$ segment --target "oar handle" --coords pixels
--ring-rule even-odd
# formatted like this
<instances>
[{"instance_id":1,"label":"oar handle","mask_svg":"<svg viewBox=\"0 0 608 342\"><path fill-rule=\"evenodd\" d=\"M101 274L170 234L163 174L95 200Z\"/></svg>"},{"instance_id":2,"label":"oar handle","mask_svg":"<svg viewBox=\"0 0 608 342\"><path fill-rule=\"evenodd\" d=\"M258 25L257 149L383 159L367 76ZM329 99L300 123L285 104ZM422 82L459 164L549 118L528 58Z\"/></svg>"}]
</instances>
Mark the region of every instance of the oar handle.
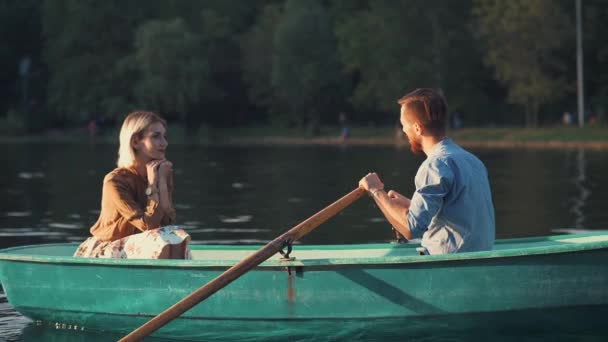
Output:
<instances>
[{"instance_id":1,"label":"oar handle","mask_svg":"<svg viewBox=\"0 0 608 342\"><path fill-rule=\"evenodd\" d=\"M305 235L336 214L361 197L366 191L362 188L357 188L283 234L271 241L255 253L230 268L209 282L147 322L118 341L125 342L138 341L149 335L194 306L204 300L230 283L248 271L274 255L284 247L286 241L293 242Z\"/></svg>"}]
</instances>

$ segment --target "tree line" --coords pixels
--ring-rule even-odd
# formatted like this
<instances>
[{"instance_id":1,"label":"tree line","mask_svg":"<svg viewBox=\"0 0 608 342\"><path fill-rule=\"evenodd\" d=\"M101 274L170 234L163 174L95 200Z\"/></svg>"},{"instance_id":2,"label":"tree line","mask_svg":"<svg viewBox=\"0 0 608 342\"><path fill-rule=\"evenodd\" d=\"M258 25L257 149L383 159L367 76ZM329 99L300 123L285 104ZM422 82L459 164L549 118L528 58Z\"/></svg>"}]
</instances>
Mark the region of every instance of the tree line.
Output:
<instances>
[{"instance_id":1,"label":"tree line","mask_svg":"<svg viewBox=\"0 0 608 342\"><path fill-rule=\"evenodd\" d=\"M316 130L320 125L338 123L338 112L347 113L349 121L360 124L396 124L398 109L396 100L408 91L418 87L440 88L447 98L452 112L459 112L468 125L510 125L535 126L557 122L564 111L576 112L575 0L278 0L256 1L228 0L19 0L0 0L0 57L0 116L23 122L28 130L79 125L92 119L114 123L135 108L151 109L193 131L200 125L227 126L270 123ZM608 45L603 38L608 32L608 1L584 0L583 9L586 114L602 116L608 100Z\"/></svg>"}]
</instances>

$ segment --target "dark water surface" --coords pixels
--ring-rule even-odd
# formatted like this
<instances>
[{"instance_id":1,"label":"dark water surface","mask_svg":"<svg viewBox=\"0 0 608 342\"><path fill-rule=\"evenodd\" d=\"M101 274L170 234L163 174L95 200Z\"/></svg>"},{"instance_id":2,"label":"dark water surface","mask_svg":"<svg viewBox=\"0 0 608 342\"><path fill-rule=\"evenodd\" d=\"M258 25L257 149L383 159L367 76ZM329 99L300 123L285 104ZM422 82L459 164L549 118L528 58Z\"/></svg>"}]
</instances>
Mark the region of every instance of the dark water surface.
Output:
<instances>
[{"instance_id":1,"label":"dark water surface","mask_svg":"<svg viewBox=\"0 0 608 342\"><path fill-rule=\"evenodd\" d=\"M388 188L400 191L409 197L414 189L413 178L422 160L403 148L383 147L300 146L296 147L204 147L196 145L171 145L168 158L174 163L175 183L174 199L179 223L185 226L195 242L226 244L264 244L356 187L359 179L368 172L378 172ZM84 240L99 211L102 179L115 163L116 146L111 144L14 143L1 145L0 192L0 248L20 245ZM606 229L608 194L608 159L605 151L585 150L558 150L481 149L473 150L488 167L496 211L498 238L537 236ZM392 239L390 228L370 199L363 198L301 240L305 244L327 244L385 242ZM575 340L602 341L608 338L607 330L589 324L595 315L586 310L565 313L557 310L549 313L551 329L534 326L532 330L494 325L499 328L483 330L484 339L531 340ZM45 341L74 341L111 340L115 337L96 335L32 322L13 311L0 291L0 340ZM403 338L425 341L448 341L474 340L475 329L453 329L454 324L468 326L460 322L438 320L413 324L425 328L404 333ZM375 339L375 335L332 338L336 340ZM563 328L586 326L585 332ZM561 316L569 324L560 324ZM427 335L420 331L435 332ZM409 322L396 322L405 326Z\"/></svg>"}]
</instances>

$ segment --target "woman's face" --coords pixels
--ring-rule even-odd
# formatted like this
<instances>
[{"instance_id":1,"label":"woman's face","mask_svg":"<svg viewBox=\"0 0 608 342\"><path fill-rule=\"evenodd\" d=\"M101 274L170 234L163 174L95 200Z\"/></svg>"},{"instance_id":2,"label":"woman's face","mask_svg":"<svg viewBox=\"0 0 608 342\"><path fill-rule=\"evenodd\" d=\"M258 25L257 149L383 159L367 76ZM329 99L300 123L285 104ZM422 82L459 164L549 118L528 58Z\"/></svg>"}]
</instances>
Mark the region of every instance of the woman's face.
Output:
<instances>
[{"instance_id":1,"label":"woman's face","mask_svg":"<svg viewBox=\"0 0 608 342\"><path fill-rule=\"evenodd\" d=\"M166 134L166 130L163 124L158 122L152 124L146 129L144 131L140 139L136 139L133 145L136 157L141 163L146 163L152 160L156 160L165 159L165 155L168 144L165 134Z\"/></svg>"}]
</instances>

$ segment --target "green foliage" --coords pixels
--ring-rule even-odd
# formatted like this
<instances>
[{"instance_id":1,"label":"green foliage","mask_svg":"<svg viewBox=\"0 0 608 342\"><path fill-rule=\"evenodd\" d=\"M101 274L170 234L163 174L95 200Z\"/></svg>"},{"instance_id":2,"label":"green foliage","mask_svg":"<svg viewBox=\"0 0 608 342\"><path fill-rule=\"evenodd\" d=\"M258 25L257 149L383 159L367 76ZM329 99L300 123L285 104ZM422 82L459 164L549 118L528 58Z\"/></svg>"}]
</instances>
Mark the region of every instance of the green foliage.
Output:
<instances>
[{"instance_id":1,"label":"green foliage","mask_svg":"<svg viewBox=\"0 0 608 342\"><path fill-rule=\"evenodd\" d=\"M397 120L398 109L396 101L407 92L420 87L441 88L451 103L451 108L479 116L480 103L487 102L488 95L483 88L486 79L475 39L467 24L471 10L469 1L432 1L414 0L406 1L380 0L376 1L360 1L356 6L348 1L336 2L334 10L338 19L336 27L342 59L348 72L358 80L351 98L352 103L363 112L386 112L392 123Z\"/></svg>"},{"instance_id":2,"label":"green foliage","mask_svg":"<svg viewBox=\"0 0 608 342\"><path fill-rule=\"evenodd\" d=\"M7 113L10 108L20 108L15 114L27 132L44 125L75 126L93 118L119 119L134 108L151 108L193 130L202 122L214 127L269 121L301 127L335 123L340 111L347 111L352 124L395 124L398 111L396 99L417 87L441 88L452 110L463 114L466 125L518 124L525 121L528 125L555 122L564 111L575 112L575 69L574 2L570 0L331 0L278 0L256 1L228 0L133 1L111 0L0 0L0 61L0 113ZM583 5L583 30L585 58L585 86L587 113L604 119L608 103L608 45L604 38L608 33L608 3L604 0L584 0ZM25 83L18 73L18 62L25 56L31 56L31 71ZM22 99L26 88L29 99L27 106Z\"/></svg>"},{"instance_id":3,"label":"green foliage","mask_svg":"<svg viewBox=\"0 0 608 342\"><path fill-rule=\"evenodd\" d=\"M592 114L596 115L603 120L607 120L606 112L608 109L608 44L603 43L608 35L608 7L606 1L602 0L584 0L583 5L583 47L585 55L585 92L590 94L588 103L591 108Z\"/></svg>"},{"instance_id":4,"label":"green foliage","mask_svg":"<svg viewBox=\"0 0 608 342\"><path fill-rule=\"evenodd\" d=\"M274 56L271 82L276 98L276 108L281 109L290 116L287 121L302 126L308 123L315 133L320 122L322 115L336 116L339 105L336 100L342 93L342 68L338 59L336 42L329 16L326 10L319 1L308 1L288 0L285 5L284 13L277 25L274 37Z\"/></svg>"},{"instance_id":5,"label":"green foliage","mask_svg":"<svg viewBox=\"0 0 608 342\"><path fill-rule=\"evenodd\" d=\"M271 110L274 98L274 91L272 85L272 77L274 46L274 36L277 25L281 17L281 6L274 4L267 4L261 10L257 21L248 32L241 37L240 43L243 54L243 60L242 64L243 72L243 78L249 87L248 92L248 99L257 105Z\"/></svg>"},{"instance_id":6,"label":"green foliage","mask_svg":"<svg viewBox=\"0 0 608 342\"><path fill-rule=\"evenodd\" d=\"M10 115L24 115L20 118L13 117L4 119L5 123L12 124L16 118L20 125L29 129L36 123L30 123L28 114L24 109L27 104L32 110L44 102L45 90L45 67L41 59L41 25L40 20L41 4L39 0L24 0L20 1L0 0L0 55L0 109L0 113L13 113ZM21 75L19 71L19 64L25 58L29 58L30 64L27 75ZM20 113L16 112L11 108L20 108Z\"/></svg>"},{"instance_id":7,"label":"green foliage","mask_svg":"<svg viewBox=\"0 0 608 342\"><path fill-rule=\"evenodd\" d=\"M524 106L526 114L526 122L529 127L538 125L538 115L541 105L558 98L569 88L564 76L565 65L555 53L571 36L572 24L561 8L558 2L551 0L518 0L508 1L476 0L474 11L478 20L479 30L486 42L486 62L494 68L496 78L508 87L508 101Z\"/></svg>"},{"instance_id":8,"label":"green foliage","mask_svg":"<svg viewBox=\"0 0 608 342\"><path fill-rule=\"evenodd\" d=\"M133 100L133 75L125 72L124 59L129 56L133 48L134 31L140 22L154 11L154 7L141 8L137 2L114 0L103 1L85 0L46 0L43 7L43 31L45 38L45 57L49 68L48 107L54 121L65 122L76 122L93 117L121 117Z\"/></svg>"},{"instance_id":9,"label":"green foliage","mask_svg":"<svg viewBox=\"0 0 608 342\"><path fill-rule=\"evenodd\" d=\"M147 104L162 112L177 111L184 115L190 111L202 94L213 92L213 86L209 81L209 68L205 58L201 38L188 30L182 19L177 18L170 20L164 20L147 21L136 30L135 39L135 52L132 60L138 72L140 77L136 85L136 95L143 104Z\"/></svg>"},{"instance_id":10,"label":"green foliage","mask_svg":"<svg viewBox=\"0 0 608 342\"><path fill-rule=\"evenodd\" d=\"M26 129L25 114L20 113L13 109L12 109L7 112L5 117L0 119L0 134L7 136L17 136L26 133Z\"/></svg>"}]
</instances>

